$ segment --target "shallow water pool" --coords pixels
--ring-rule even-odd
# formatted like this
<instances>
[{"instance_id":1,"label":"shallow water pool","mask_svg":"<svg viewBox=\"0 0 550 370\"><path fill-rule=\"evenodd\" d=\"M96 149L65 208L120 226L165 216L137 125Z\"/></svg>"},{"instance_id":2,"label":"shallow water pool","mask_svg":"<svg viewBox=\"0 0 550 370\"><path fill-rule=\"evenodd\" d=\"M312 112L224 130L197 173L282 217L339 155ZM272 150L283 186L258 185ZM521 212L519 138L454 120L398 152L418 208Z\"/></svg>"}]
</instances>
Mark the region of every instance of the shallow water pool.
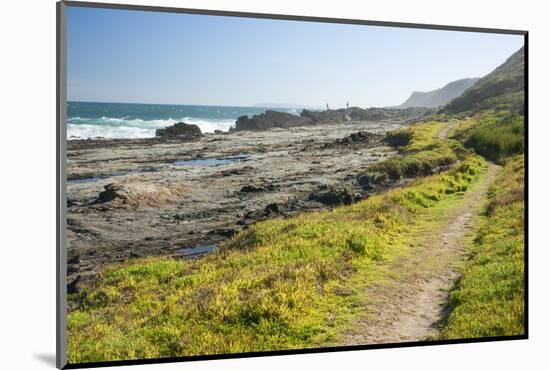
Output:
<instances>
[{"instance_id":1,"label":"shallow water pool","mask_svg":"<svg viewBox=\"0 0 550 370\"><path fill-rule=\"evenodd\" d=\"M219 249L219 244L211 244L209 245L201 245L189 248L183 248L179 249L176 251L177 253L187 257L198 257L204 255L209 254Z\"/></svg>"},{"instance_id":2,"label":"shallow water pool","mask_svg":"<svg viewBox=\"0 0 550 370\"><path fill-rule=\"evenodd\" d=\"M180 166L214 166L225 165L236 162L240 161L248 157L247 155L238 155L234 156L230 156L219 158L198 159L190 160L175 161L173 165Z\"/></svg>"}]
</instances>

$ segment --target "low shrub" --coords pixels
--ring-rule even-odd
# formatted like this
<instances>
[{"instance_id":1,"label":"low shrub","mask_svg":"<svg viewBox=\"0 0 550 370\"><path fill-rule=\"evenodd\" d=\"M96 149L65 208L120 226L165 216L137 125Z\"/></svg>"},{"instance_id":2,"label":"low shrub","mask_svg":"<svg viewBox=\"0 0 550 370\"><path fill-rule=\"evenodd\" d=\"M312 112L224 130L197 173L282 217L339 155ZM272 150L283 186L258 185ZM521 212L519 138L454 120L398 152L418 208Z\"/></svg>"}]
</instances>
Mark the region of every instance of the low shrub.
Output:
<instances>
[{"instance_id":1,"label":"low shrub","mask_svg":"<svg viewBox=\"0 0 550 370\"><path fill-rule=\"evenodd\" d=\"M463 129L458 131L457 138L464 143L465 147L474 149L476 153L496 162L503 163L510 157L524 152L525 146L525 129L523 116L514 115L505 110L500 112L495 111L483 112L470 119L465 125Z\"/></svg>"}]
</instances>

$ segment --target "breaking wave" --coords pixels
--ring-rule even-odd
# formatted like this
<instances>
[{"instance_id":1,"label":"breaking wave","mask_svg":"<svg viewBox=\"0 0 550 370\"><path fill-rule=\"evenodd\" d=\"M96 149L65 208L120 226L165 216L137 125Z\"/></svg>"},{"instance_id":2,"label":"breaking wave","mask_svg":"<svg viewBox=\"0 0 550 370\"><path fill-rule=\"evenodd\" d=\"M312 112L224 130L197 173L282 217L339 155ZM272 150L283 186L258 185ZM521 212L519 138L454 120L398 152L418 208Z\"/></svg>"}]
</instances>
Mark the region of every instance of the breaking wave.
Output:
<instances>
[{"instance_id":1,"label":"breaking wave","mask_svg":"<svg viewBox=\"0 0 550 370\"><path fill-rule=\"evenodd\" d=\"M89 118L73 117L68 119L67 128L67 139L108 138L145 138L154 137L156 129L167 127L179 122L184 122L197 125L203 133L213 132L216 130L227 131L236 124L234 119L211 120L205 119L199 119L191 117L186 117L179 119L166 119L148 120L106 117L96 118Z\"/></svg>"}]
</instances>

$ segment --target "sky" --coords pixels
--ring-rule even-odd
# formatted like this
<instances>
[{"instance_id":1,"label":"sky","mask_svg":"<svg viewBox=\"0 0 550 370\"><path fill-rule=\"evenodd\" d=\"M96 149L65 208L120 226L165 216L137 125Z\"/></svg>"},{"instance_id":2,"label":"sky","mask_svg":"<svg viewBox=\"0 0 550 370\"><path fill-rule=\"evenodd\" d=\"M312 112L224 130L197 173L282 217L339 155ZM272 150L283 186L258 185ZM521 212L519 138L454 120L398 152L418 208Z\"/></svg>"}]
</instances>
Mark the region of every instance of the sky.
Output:
<instances>
[{"instance_id":1,"label":"sky","mask_svg":"<svg viewBox=\"0 0 550 370\"><path fill-rule=\"evenodd\" d=\"M413 91L427 91L442 87L449 82L466 77L481 77L492 71L523 45L523 36L359 25L350 25L281 20L274 20L74 7L68 7L67 32L67 53L68 99L75 101L241 106L269 103L317 106L344 107L348 101L351 106L388 106L401 104Z\"/></svg>"}]
</instances>

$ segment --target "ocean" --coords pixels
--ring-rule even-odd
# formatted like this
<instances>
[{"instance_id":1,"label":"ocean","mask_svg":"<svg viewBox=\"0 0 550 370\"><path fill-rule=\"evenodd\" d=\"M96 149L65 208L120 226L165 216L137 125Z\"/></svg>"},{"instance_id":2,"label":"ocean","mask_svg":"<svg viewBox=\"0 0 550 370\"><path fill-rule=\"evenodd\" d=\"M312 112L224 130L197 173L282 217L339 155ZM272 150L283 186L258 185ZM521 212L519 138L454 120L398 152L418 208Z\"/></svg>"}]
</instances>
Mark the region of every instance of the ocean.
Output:
<instances>
[{"instance_id":1,"label":"ocean","mask_svg":"<svg viewBox=\"0 0 550 370\"><path fill-rule=\"evenodd\" d=\"M291 113L298 114L297 109L287 108L243 107L219 106L184 105L147 104L75 102L70 101L68 104L67 139L82 139L99 137L108 138L142 138L155 137L155 129L167 127L181 121L198 125L203 133L212 132L216 130L226 131L235 126L237 118L244 115L250 116L262 113L269 109Z\"/></svg>"}]
</instances>

